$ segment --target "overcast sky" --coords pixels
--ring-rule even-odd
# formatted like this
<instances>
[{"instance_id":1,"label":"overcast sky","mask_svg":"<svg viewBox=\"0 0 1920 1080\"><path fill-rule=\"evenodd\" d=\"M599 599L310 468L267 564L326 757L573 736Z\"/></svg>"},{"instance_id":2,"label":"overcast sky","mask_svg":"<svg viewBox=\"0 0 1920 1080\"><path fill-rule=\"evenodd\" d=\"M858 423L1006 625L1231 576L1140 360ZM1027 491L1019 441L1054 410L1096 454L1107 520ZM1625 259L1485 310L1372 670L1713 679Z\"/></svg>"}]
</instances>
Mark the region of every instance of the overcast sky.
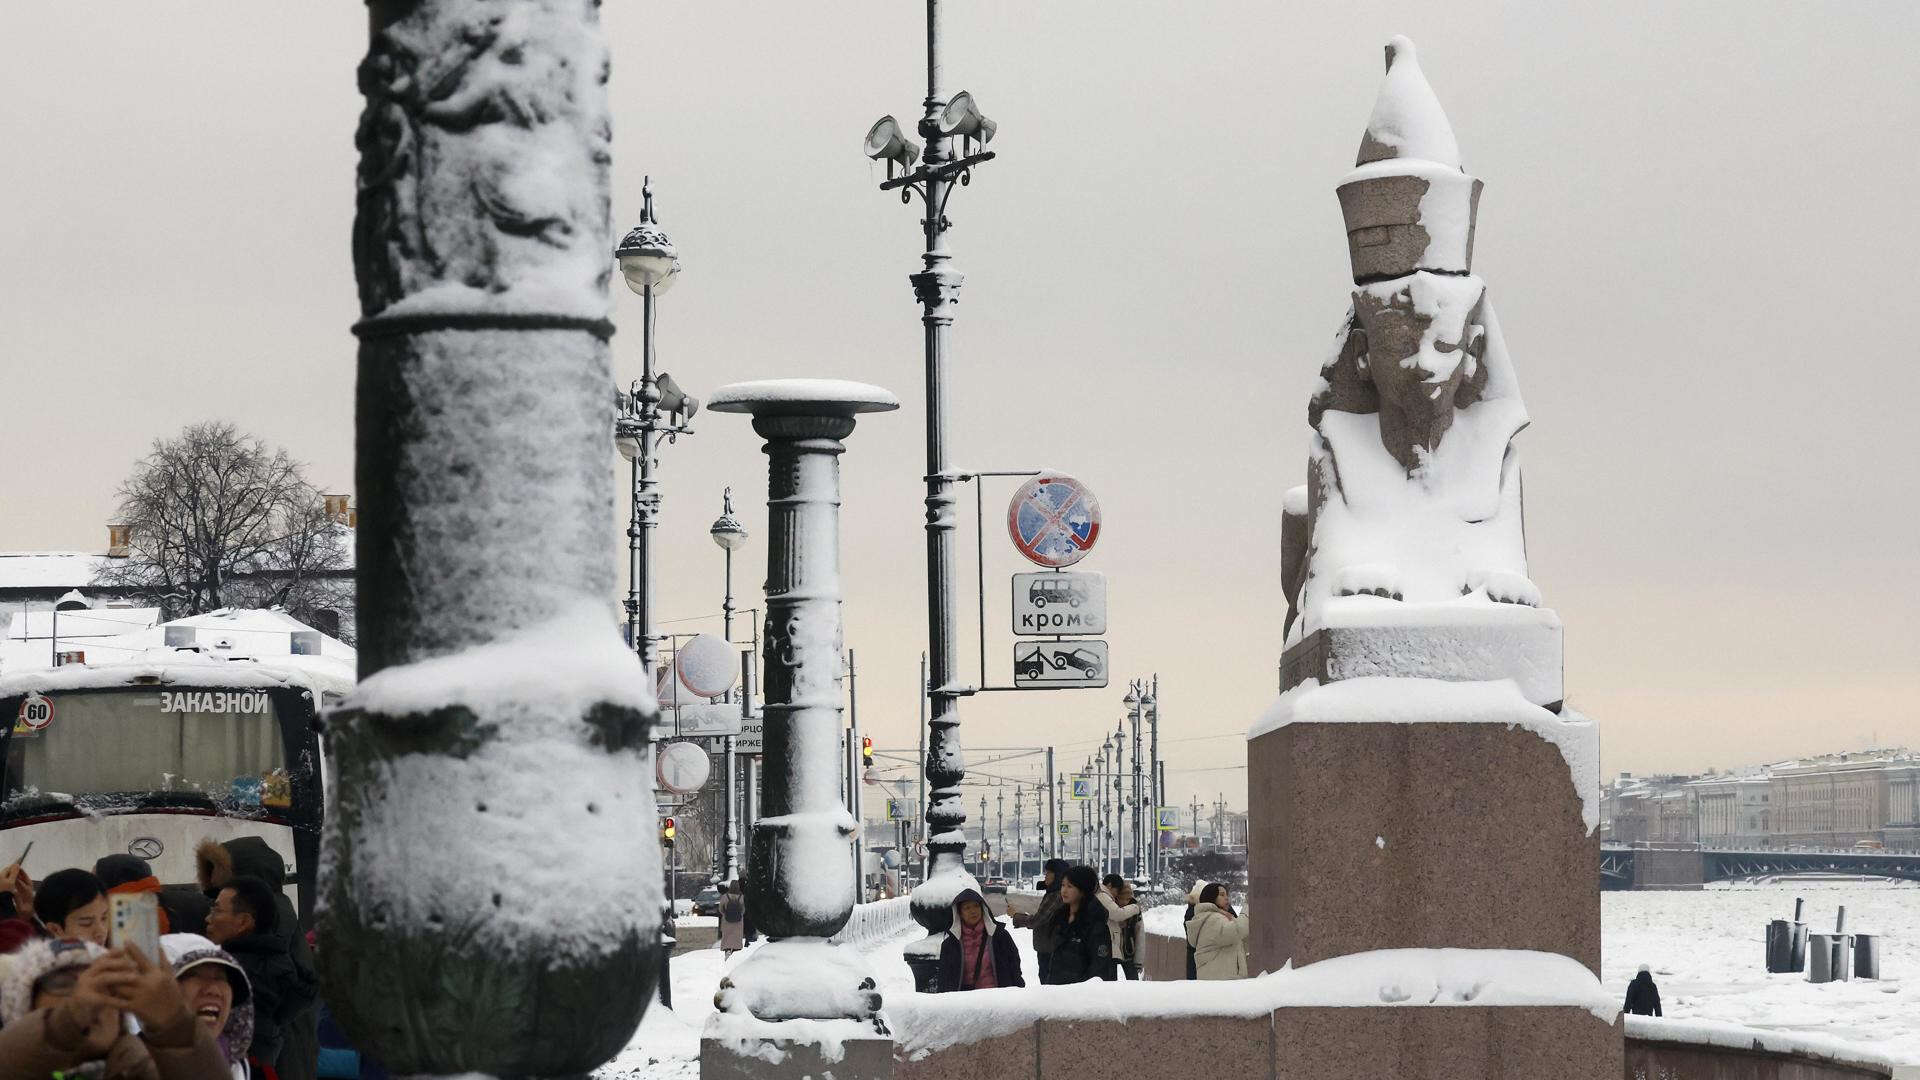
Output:
<instances>
[{"instance_id":1,"label":"overcast sky","mask_svg":"<svg viewBox=\"0 0 1920 1080\"><path fill-rule=\"evenodd\" d=\"M1064 469L1094 486L1106 513L1099 546L1082 567L1108 575L1116 678L1160 672L1171 795L1244 803L1244 729L1275 696L1283 609L1278 560L1280 493L1304 479L1307 396L1351 289L1334 186L1352 163L1394 32L1412 36L1473 172L1484 180L1475 266L1496 299L1533 426L1520 436L1532 573L1565 621L1569 698L1602 723L1604 771L1700 770L1920 738L1914 464L1920 95L1910 53L1920 22L1913 4L1380 4L951 1L945 68L1000 125L994 161L951 201L952 243L965 272L952 383L958 467ZM0 89L6 215L0 227L0 349L4 349L0 549L100 548L117 483L151 440L202 418L226 418L291 450L325 489L352 481L355 292L349 251L362 5L282 2L11 6ZM906 275L917 267L917 213L877 190L859 138L883 112L911 123L924 90L923 6L915 3L750 4L611 2L604 13L613 59L616 224L633 221L645 172L686 267L659 318L661 364L695 395L753 376L846 376L892 388L904 409L861 421L844 459L847 642L859 656L861 720L883 746L911 746L923 612L921 327ZM731 483L755 541L739 555L744 607L755 604L764 569L764 463L744 418L702 414L697 433L665 451L658 603L664 621L717 611L722 557L704 534ZM1060 745L1062 766L1079 763L1121 714L1119 688L987 697L961 709L970 746ZM987 490L987 674L1008 679L1007 575L1022 568L1004 536L1005 484ZM638 299L619 291L614 362L624 381L638 372ZM972 537L961 553L971 608Z\"/></svg>"}]
</instances>

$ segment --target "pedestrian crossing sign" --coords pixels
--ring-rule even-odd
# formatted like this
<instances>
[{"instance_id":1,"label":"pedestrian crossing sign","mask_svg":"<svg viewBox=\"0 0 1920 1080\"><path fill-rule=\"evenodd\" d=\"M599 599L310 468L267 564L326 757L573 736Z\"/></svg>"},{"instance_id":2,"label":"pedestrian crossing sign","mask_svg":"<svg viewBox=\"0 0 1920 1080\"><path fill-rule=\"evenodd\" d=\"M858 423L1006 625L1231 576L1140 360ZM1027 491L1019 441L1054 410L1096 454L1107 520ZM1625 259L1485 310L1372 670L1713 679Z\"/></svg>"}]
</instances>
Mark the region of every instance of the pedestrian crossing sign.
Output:
<instances>
[{"instance_id":1,"label":"pedestrian crossing sign","mask_svg":"<svg viewBox=\"0 0 1920 1080\"><path fill-rule=\"evenodd\" d=\"M1093 794L1093 778L1084 774L1077 774L1072 777L1072 789L1071 798L1075 800L1085 800L1091 798Z\"/></svg>"},{"instance_id":2,"label":"pedestrian crossing sign","mask_svg":"<svg viewBox=\"0 0 1920 1080\"><path fill-rule=\"evenodd\" d=\"M1176 831L1179 826L1179 807L1158 807L1157 812L1157 830L1162 831Z\"/></svg>"},{"instance_id":3,"label":"pedestrian crossing sign","mask_svg":"<svg viewBox=\"0 0 1920 1080\"><path fill-rule=\"evenodd\" d=\"M1058 823L1058 833L1062 836L1069 836L1071 833L1071 827L1069 822L1063 821Z\"/></svg>"}]
</instances>

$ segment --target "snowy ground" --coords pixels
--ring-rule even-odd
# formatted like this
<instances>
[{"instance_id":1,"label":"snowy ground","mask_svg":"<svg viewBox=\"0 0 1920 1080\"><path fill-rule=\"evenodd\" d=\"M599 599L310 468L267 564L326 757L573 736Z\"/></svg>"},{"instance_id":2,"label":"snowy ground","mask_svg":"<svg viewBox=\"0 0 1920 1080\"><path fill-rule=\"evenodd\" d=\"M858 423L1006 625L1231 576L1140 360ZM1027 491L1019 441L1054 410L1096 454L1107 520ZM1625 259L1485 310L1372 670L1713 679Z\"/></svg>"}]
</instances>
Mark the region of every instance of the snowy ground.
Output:
<instances>
[{"instance_id":1,"label":"snowy ground","mask_svg":"<svg viewBox=\"0 0 1920 1080\"><path fill-rule=\"evenodd\" d=\"M1688 892L1609 892L1602 895L1604 942L1603 983L1619 997L1640 963L1652 965L1668 1017L1703 1019L1830 1036L1897 1060L1920 1063L1920 886L1909 883L1804 881ZM697 1080L699 1041L721 975L749 955L744 952L724 962L717 948L684 953L672 960L675 1010L652 1007L630 1047L596 1074L603 1080ZM1815 931L1830 930L1838 904L1847 906L1849 930L1882 933L1883 980L1814 985L1802 975L1766 975L1762 959L1763 926L1772 918L1791 918L1793 897L1807 897L1807 920ZM917 930L865 954L884 996L910 994L913 981L900 952ZM1029 930L1013 931L1030 981L1036 971Z\"/></svg>"},{"instance_id":2,"label":"snowy ground","mask_svg":"<svg viewBox=\"0 0 1920 1080\"><path fill-rule=\"evenodd\" d=\"M1900 1061L1920 1064L1920 886L1912 883L1799 881L1762 885L1732 885L1688 892L1608 892L1603 894L1603 983L1620 996L1640 963L1652 967L1666 1017L1710 1020L1834 1037ZM1791 918L1794 896L1806 897L1806 921L1814 932L1831 932L1838 905L1846 905L1848 931L1881 933L1882 981L1809 984L1804 975L1767 975L1763 963L1765 923L1774 918Z\"/></svg>"}]
</instances>

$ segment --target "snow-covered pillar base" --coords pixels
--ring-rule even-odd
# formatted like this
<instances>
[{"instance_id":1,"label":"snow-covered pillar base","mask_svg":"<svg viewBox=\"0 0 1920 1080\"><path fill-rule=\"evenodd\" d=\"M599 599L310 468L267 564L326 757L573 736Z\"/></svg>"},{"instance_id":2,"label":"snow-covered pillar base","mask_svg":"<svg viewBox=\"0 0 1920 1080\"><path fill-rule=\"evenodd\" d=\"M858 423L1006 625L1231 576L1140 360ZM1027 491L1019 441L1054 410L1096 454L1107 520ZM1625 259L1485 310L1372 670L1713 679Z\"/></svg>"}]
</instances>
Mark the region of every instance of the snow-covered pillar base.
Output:
<instances>
[{"instance_id":1,"label":"snow-covered pillar base","mask_svg":"<svg viewBox=\"0 0 1920 1080\"><path fill-rule=\"evenodd\" d=\"M322 993L351 1038L395 1074L585 1075L629 1041L654 991L661 886L646 735L658 710L635 657L621 645L608 600L614 590L607 294L609 254L606 58L594 0L370 0L371 45L358 77L367 101L355 142L361 151L354 249L362 306L357 413L359 688L328 720L333 772L319 883Z\"/></svg>"}]
</instances>

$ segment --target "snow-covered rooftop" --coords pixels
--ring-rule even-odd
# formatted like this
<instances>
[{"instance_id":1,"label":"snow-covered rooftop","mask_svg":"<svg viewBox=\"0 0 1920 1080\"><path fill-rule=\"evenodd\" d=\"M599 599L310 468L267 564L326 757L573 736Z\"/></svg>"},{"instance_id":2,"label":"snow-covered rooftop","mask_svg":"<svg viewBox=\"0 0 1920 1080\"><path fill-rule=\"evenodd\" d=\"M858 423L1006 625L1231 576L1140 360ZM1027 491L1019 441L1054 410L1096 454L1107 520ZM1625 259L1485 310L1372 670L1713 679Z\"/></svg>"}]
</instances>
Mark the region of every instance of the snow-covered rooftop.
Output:
<instances>
[{"instance_id":1,"label":"snow-covered rooftop","mask_svg":"<svg viewBox=\"0 0 1920 1080\"><path fill-rule=\"evenodd\" d=\"M266 686L304 684L330 694L345 694L353 688L357 675L357 654L351 646L317 631L279 610L227 609L156 624L157 609L99 609L60 613L60 636L63 646L69 642L69 619L124 614L134 628L121 634L71 638L73 647L87 654L85 663L52 669L49 641L10 639L0 644L0 693L126 685L147 681L184 684L215 677L220 685ZM167 645L168 627L193 629L195 649ZM294 654L295 633L308 643L318 643L318 653ZM138 612L146 612L146 626L138 626ZM51 613L34 613L51 623Z\"/></svg>"},{"instance_id":2,"label":"snow-covered rooftop","mask_svg":"<svg viewBox=\"0 0 1920 1080\"><path fill-rule=\"evenodd\" d=\"M54 551L50 552L0 552L0 590L27 589L84 588L91 585L103 567L114 561L104 554Z\"/></svg>"}]
</instances>

